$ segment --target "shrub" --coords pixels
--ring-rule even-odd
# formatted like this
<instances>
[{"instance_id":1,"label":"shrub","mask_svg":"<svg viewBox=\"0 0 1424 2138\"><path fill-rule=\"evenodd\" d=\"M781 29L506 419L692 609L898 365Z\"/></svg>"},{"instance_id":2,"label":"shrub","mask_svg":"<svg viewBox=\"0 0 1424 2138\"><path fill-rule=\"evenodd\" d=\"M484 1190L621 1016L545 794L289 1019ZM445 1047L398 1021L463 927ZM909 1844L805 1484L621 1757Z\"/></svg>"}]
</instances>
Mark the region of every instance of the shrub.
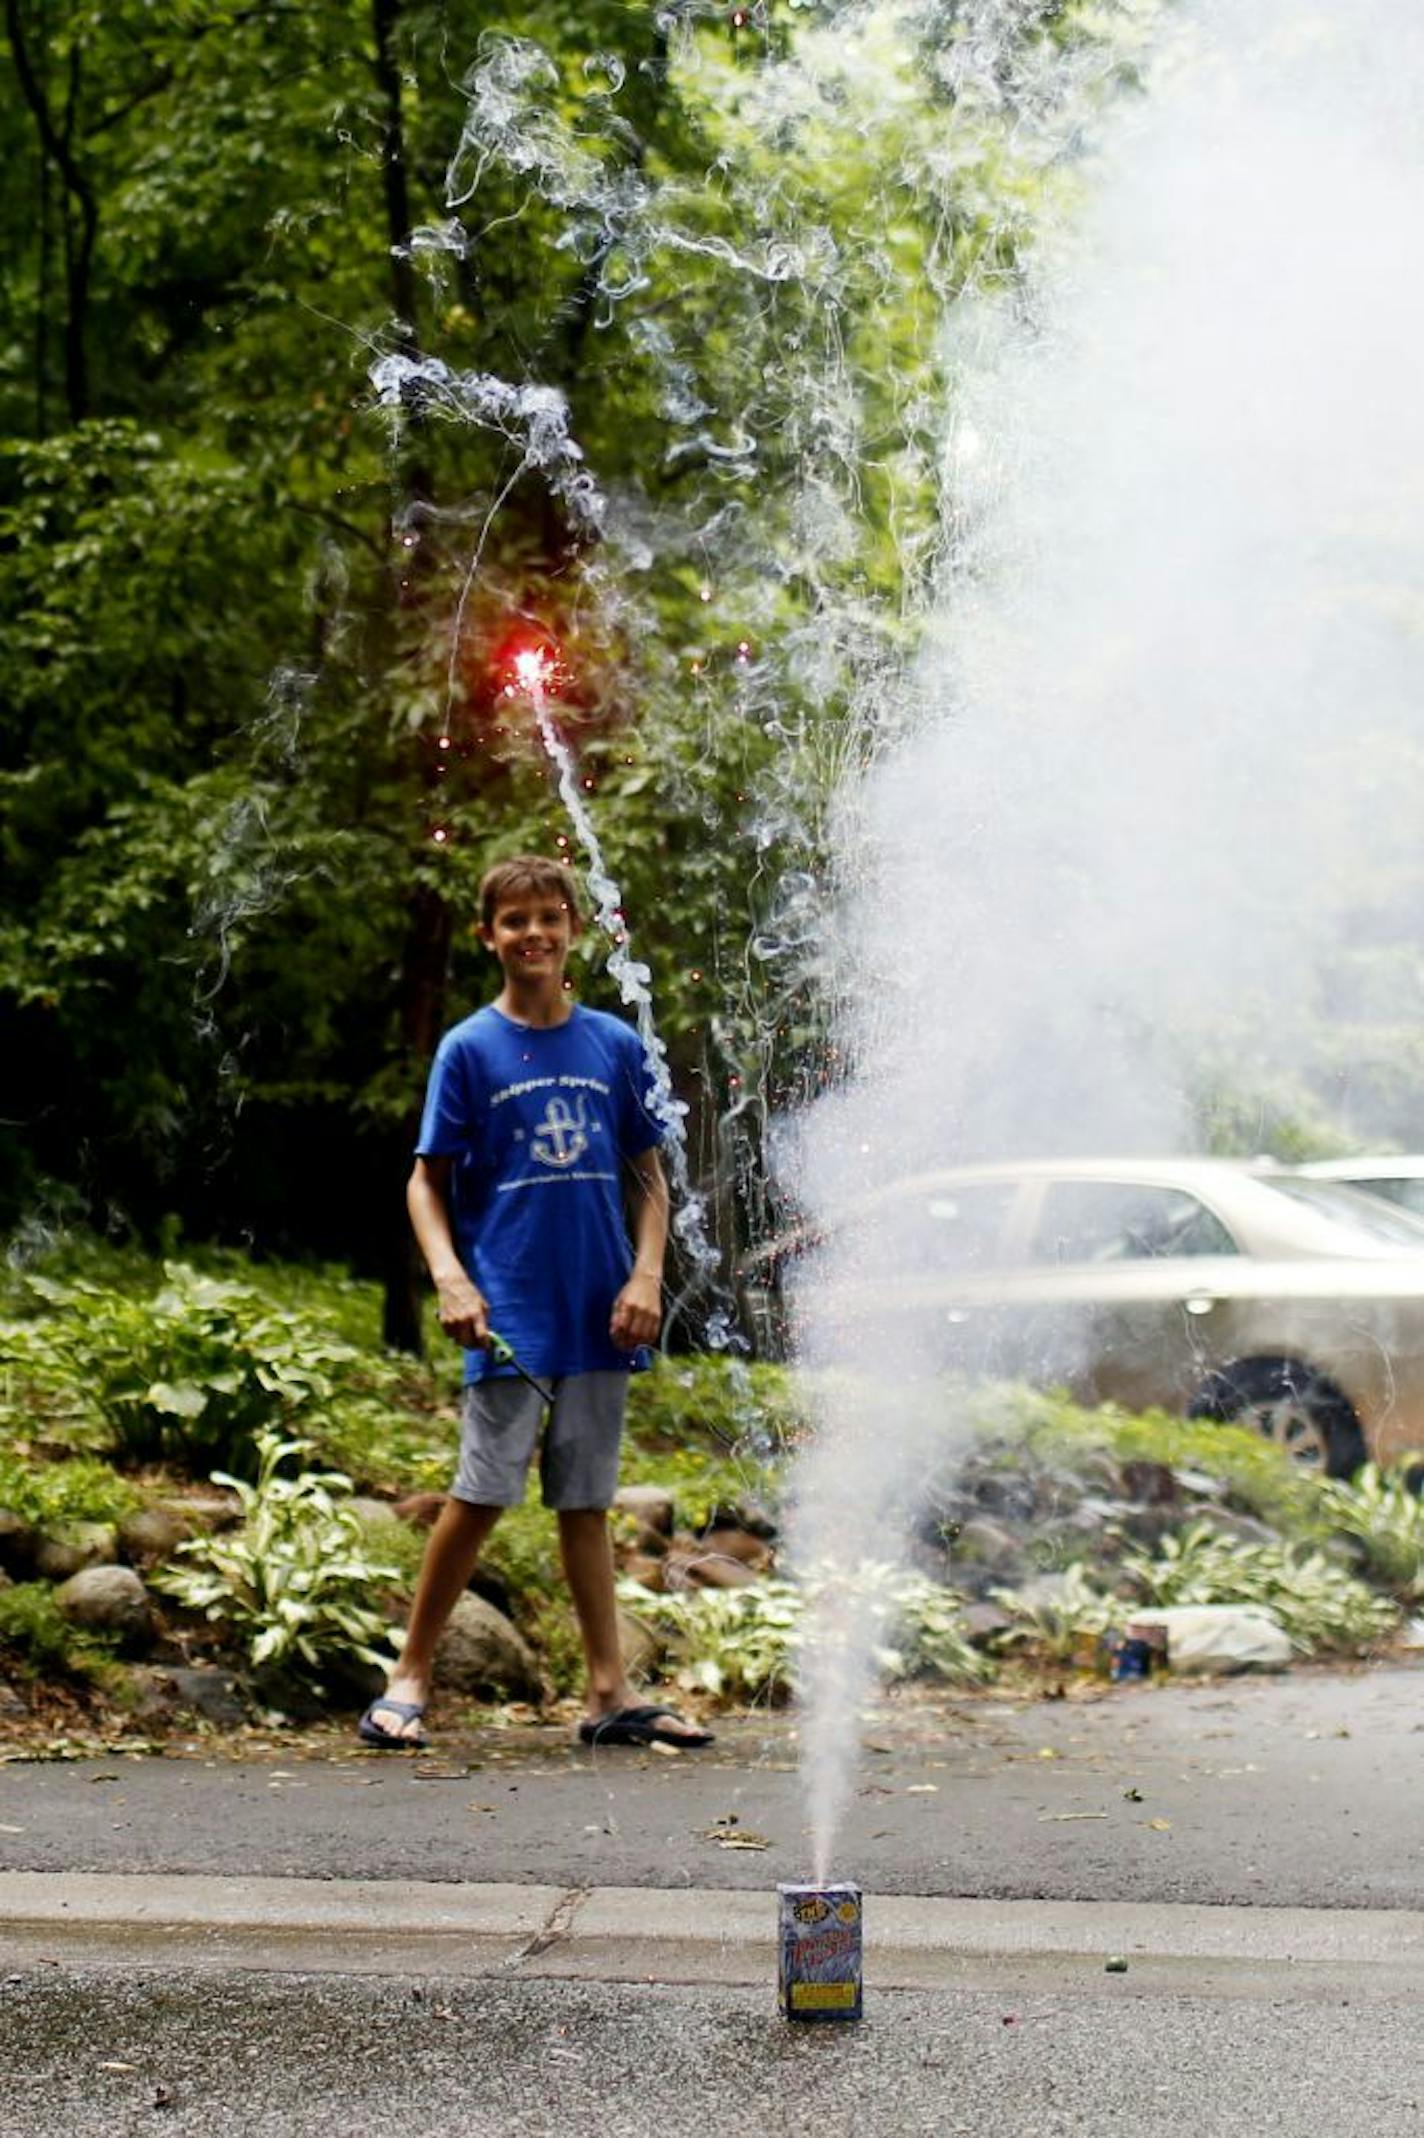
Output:
<instances>
[{"instance_id":1,"label":"shrub","mask_svg":"<svg viewBox=\"0 0 1424 2138\"><path fill-rule=\"evenodd\" d=\"M0 1449L0 1506L43 1529L73 1521L115 1522L141 1503L141 1493L100 1459L76 1456L52 1461L25 1458L12 1449Z\"/></svg>"},{"instance_id":2,"label":"shrub","mask_svg":"<svg viewBox=\"0 0 1424 2138\"><path fill-rule=\"evenodd\" d=\"M1424 1499L1414 1487L1413 1474L1368 1464L1348 1483L1333 1480L1323 1481L1320 1490L1335 1527L1362 1546L1366 1565L1375 1576L1401 1595L1414 1600L1424 1595Z\"/></svg>"},{"instance_id":3,"label":"shrub","mask_svg":"<svg viewBox=\"0 0 1424 2138\"><path fill-rule=\"evenodd\" d=\"M293 1478L278 1475L284 1461L311 1453L311 1443L285 1440L266 1428L257 1434L258 1475L253 1484L216 1471L212 1481L233 1487L241 1501L245 1517L239 1529L196 1538L180 1546L174 1561L151 1576L153 1585L242 1639L253 1667L293 1665L315 1673L328 1663L353 1659L376 1667L389 1664L392 1630L371 1598L374 1588L399 1581L398 1567L368 1557L362 1549L359 1519L344 1501L351 1492L350 1480L340 1474L303 1471Z\"/></svg>"},{"instance_id":4,"label":"shrub","mask_svg":"<svg viewBox=\"0 0 1424 2138\"><path fill-rule=\"evenodd\" d=\"M31 1341L43 1347L48 1375L66 1382L98 1414L118 1459L134 1462L165 1460L197 1472L217 1464L250 1475L258 1431L275 1420L287 1425L335 1393L337 1369L350 1366L359 1355L304 1317L275 1307L248 1286L214 1280L179 1264L166 1264L164 1286L145 1299L82 1279L66 1284L31 1274L28 1285L53 1310Z\"/></svg>"},{"instance_id":5,"label":"shrub","mask_svg":"<svg viewBox=\"0 0 1424 2138\"><path fill-rule=\"evenodd\" d=\"M1356 1648L1384 1636L1398 1619L1397 1609L1321 1552L1274 1544L1245 1544L1221 1534L1206 1520L1163 1540L1154 1559L1138 1553L1123 1560L1122 1574L1143 1601L1159 1606L1230 1603L1268 1606L1297 1647L1307 1653L1323 1648Z\"/></svg>"},{"instance_id":6,"label":"shrub","mask_svg":"<svg viewBox=\"0 0 1424 2138\"><path fill-rule=\"evenodd\" d=\"M99 1634L72 1626L59 1609L53 1587L45 1581L18 1583L0 1591L0 1650L7 1651L26 1674L33 1678L63 1676L81 1680L93 1677L115 1656L115 1644Z\"/></svg>"}]
</instances>

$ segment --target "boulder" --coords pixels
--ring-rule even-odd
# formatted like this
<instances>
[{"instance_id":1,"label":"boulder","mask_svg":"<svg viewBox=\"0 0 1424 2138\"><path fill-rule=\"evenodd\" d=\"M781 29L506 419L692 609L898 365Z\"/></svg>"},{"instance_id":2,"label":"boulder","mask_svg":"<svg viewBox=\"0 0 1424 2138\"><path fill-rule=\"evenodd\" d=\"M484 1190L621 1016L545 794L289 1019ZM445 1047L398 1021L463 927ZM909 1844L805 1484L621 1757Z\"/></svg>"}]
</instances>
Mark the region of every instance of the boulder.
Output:
<instances>
[{"instance_id":1,"label":"boulder","mask_svg":"<svg viewBox=\"0 0 1424 2138\"><path fill-rule=\"evenodd\" d=\"M428 1529L434 1526L446 1503L446 1495L438 1493L421 1493L407 1496L393 1504L393 1512L402 1520L413 1526Z\"/></svg>"},{"instance_id":2,"label":"boulder","mask_svg":"<svg viewBox=\"0 0 1424 2138\"><path fill-rule=\"evenodd\" d=\"M620 1650L628 1677L633 1683L643 1683L655 1676L667 1648L666 1636L634 1612L620 1606L617 1612L617 1619Z\"/></svg>"},{"instance_id":3,"label":"boulder","mask_svg":"<svg viewBox=\"0 0 1424 2138\"><path fill-rule=\"evenodd\" d=\"M978 1602L965 1605L962 1614L962 1622L965 1635L971 1646L980 1649L991 1648L996 1639L1012 1629L1014 1620L997 1605L989 1602Z\"/></svg>"},{"instance_id":4,"label":"boulder","mask_svg":"<svg viewBox=\"0 0 1424 2138\"><path fill-rule=\"evenodd\" d=\"M0 1508L0 1571L20 1580L28 1578L33 1572L38 1535L33 1525L9 1509Z\"/></svg>"},{"instance_id":5,"label":"boulder","mask_svg":"<svg viewBox=\"0 0 1424 2138\"><path fill-rule=\"evenodd\" d=\"M1125 1638L1154 1640L1165 1634L1168 1666L1175 1671L1208 1674L1229 1674L1253 1669L1284 1670L1294 1657L1291 1642L1271 1610L1261 1605L1201 1605L1153 1608L1138 1611L1124 1628Z\"/></svg>"},{"instance_id":6,"label":"boulder","mask_svg":"<svg viewBox=\"0 0 1424 2138\"><path fill-rule=\"evenodd\" d=\"M653 1555L634 1552L621 1557L619 1564L620 1574L655 1592L663 1591L666 1560L666 1554Z\"/></svg>"},{"instance_id":7,"label":"boulder","mask_svg":"<svg viewBox=\"0 0 1424 2138\"><path fill-rule=\"evenodd\" d=\"M705 1552L739 1560L759 1575L770 1570L774 1559L773 1547L765 1538L741 1529L724 1527L706 1531L699 1540L700 1548Z\"/></svg>"},{"instance_id":8,"label":"boulder","mask_svg":"<svg viewBox=\"0 0 1424 2138\"><path fill-rule=\"evenodd\" d=\"M193 1534L192 1524L173 1509L162 1505L150 1505L138 1509L123 1517L118 1525L117 1536L119 1555L126 1564L137 1567L157 1565L171 1558L179 1545Z\"/></svg>"},{"instance_id":9,"label":"boulder","mask_svg":"<svg viewBox=\"0 0 1424 2138\"><path fill-rule=\"evenodd\" d=\"M142 1653L152 1645L156 1631L151 1601L140 1577L130 1568L113 1565L92 1565L79 1570L55 1590L55 1604L70 1623L82 1629L117 1638L127 1650Z\"/></svg>"},{"instance_id":10,"label":"boulder","mask_svg":"<svg viewBox=\"0 0 1424 2138\"><path fill-rule=\"evenodd\" d=\"M511 1621L482 1598L466 1592L457 1602L436 1649L436 1675L442 1688L479 1698L542 1699L543 1690L536 1656Z\"/></svg>"},{"instance_id":11,"label":"boulder","mask_svg":"<svg viewBox=\"0 0 1424 2138\"><path fill-rule=\"evenodd\" d=\"M1121 1465L1121 1489L1124 1496L1139 1504L1174 1507L1182 1497L1177 1474L1170 1464L1146 1459L1132 1459Z\"/></svg>"},{"instance_id":12,"label":"boulder","mask_svg":"<svg viewBox=\"0 0 1424 2138\"><path fill-rule=\"evenodd\" d=\"M758 1574L741 1560L719 1552L709 1550L700 1542L683 1537L674 1540L662 1562L662 1585L669 1594L691 1589L730 1588L751 1585L758 1579Z\"/></svg>"},{"instance_id":13,"label":"boulder","mask_svg":"<svg viewBox=\"0 0 1424 2138\"><path fill-rule=\"evenodd\" d=\"M34 1571L41 1578L60 1584L83 1570L116 1563L118 1554L117 1533L113 1524L75 1521L39 1533L34 1554Z\"/></svg>"},{"instance_id":14,"label":"boulder","mask_svg":"<svg viewBox=\"0 0 1424 2138\"><path fill-rule=\"evenodd\" d=\"M675 1524L675 1501L671 1489L653 1484L631 1484L618 1488L612 1504L616 1510L632 1514L638 1522L664 1538L672 1537Z\"/></svg>"},{"instance_id":15,"label":"boulder","mask_svg":"<svg viewBox=\"0 0 1424 2138\"><path fill-rule=\"evenodd\" d=\"M194 1493L163 1505L193 1531L217 1533L237 1526L243 1518L242 1502L234 1492L220 1490Z\"/></svg>"}]
</instances>

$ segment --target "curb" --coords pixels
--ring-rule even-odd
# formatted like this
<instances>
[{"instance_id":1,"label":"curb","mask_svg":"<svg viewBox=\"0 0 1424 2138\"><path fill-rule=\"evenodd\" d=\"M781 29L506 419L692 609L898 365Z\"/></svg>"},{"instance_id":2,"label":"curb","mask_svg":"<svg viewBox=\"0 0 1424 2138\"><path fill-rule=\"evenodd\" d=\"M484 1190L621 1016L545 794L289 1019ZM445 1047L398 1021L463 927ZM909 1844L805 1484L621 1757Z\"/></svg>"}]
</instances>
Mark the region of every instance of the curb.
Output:
<instances>
[{"instance_id":1,"label":"curb","mask_svg":"<svg viewBox=\"0 0 1424 2138\"><path fill-rule=\"evenodd\" d=\"M775 1971L776 1895L711 1889L594 1888L389 1881L14 1872L0 1874L0 1965L182 1967L372 1974L521 1975L613 1981L677 1981L772 1987ZM896 1990L979 1984L987 1988L1069 1986L1118 1996L1152 1990L1232 1997L1326 1994L1417 1999L1424 1994L1424 1911L1314 1910L1130 1903L952 1900L870 1896L866 1904L866 1987ZM1109 1957L1129 1962L1104 1979Z\"/></svg>"}]
</instances>

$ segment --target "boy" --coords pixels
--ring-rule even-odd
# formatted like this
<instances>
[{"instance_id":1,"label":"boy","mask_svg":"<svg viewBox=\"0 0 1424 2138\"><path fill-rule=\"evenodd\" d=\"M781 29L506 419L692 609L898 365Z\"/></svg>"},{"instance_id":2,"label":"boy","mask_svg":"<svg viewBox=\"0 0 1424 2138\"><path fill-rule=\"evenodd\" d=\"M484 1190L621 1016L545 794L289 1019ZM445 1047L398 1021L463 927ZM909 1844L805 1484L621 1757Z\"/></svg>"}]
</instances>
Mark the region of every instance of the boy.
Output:
<instances>
[{"instance_id":1,"label":"boy","mask_svg":"<svg viewBox=\"0 0 1424 2138\"><path fill-rule=\"evenodd\" d=\"M368 1745L420 1746L436 1643L504 1506L519 1504L547 1400L539 1470L545 1504L557 1510L562 1560L582 1634L588 1674L588 1711L578 1733L585 1743L702 1745L712 1737L668 1709L639 1705L625 1677L618 1643L613 1568L605 1514L615 1492L628 1375L658 1333L669 1199L658 1152L662 1131L645 1104L651 1073L641 1041L620 1019L573 1004L566 991L565 965L581 926L573 875L565 865L526 854L494 865L481 881L479 937L500 963L503 985L494 1002L448 1031L436 1052L407 1200L412 1223L437 1291L440 1326L467 1349L461 1450L456 1478L427 1546L402 1652L386 1690L362 1716L358 1733ZM625 1173L632 1207L632 1247L622 1209ZM492 1331L509 1346L503 1357L490 1347Z\"/></svg>"}]
</instances>

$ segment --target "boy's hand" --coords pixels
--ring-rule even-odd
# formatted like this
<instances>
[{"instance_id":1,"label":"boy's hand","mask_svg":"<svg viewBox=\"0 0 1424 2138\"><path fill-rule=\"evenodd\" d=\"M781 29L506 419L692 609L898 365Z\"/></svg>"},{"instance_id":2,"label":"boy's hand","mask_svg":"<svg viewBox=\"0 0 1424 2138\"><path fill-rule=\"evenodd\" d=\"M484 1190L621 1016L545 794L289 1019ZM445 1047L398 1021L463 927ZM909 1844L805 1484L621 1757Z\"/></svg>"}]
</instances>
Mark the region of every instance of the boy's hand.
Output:
<instances>
[{"instance_id":1,"label":"boy's hand","mask_svg":"<svg viewBox=\"0 0 1424 2138\"><path fill-rule=\"evenodd\" d=\"M629 1278L615 1300L610 1320L610 1337L617 1346L630 1351L655 1340L661 1323L661 1287L658 1278L635 1271Z\"/></svg>"},{"instance_id":2,"label":"boy's hand","mask_svg":"<svg viewBox=\"0 0 1424 2138\"><path fill-rule=\"evenodd\" d=\"M488 1309L485 1299L466 1274L460 1272L437 1280L438 1317L442 1331L464 1348L485 1348L488 1343Z\"/></svg>"}]
</instances>

